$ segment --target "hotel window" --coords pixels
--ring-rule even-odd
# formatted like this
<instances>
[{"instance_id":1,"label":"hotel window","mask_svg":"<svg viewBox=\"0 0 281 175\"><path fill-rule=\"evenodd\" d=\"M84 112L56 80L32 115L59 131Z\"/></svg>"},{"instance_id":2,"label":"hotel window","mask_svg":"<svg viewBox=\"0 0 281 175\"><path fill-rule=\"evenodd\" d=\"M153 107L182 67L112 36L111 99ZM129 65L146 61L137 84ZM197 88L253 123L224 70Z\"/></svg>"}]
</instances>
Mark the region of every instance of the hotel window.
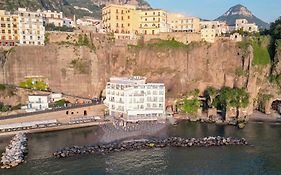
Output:
<instances>
[{"instance_id":1,"label":"hotel window","mask_svg":"<svg viewBox=\"0 0 281 175\"><path fill-rule=\"evenodd\" d=\"M147 12L144 14L147 15Z\"/></svg>"},{"instance_id":2,"label":"hotel window","mask_svg":"<svg viewBox=\"0 0 281 175\"><path fill-rule=\"evenodd\" d=\"M160 16L160 12L158 12L158 16Z\"/></svg>"},{"instance_id":3,"label":"hotel window","mask_svg":"<svg viewBox=\"0 0 281 175\"><path fill-rule=\"evenodd\" d=\"M128 19L130 19L130 16L128 16Z\"/></svg>"},{"instance_id":4,"label":"hotel window","mask_svg":"<svg viewBox=\"0 0 281 175\"><path fill-rule=\"evenodd\" d=\"M153 12L153 15L155 15L155 12Z\"/></svg>"},{"instance_id":5,"label":"hotel window","mask_svg":"<svg viewBox=\"0 0 281 175\"><path fill-rule=\"evenodd\" d=\"M153 18L153 21L155 21L155 18Z\"/></svg>"},{"instance_id":6,"label":"hotel window","mask_svg":"<svg viewBox=\"0 0 281 175\"><path fill-rule=\"evenodd\" d=\"M15 24L13 24L13 28L16 28L18 26Z\"/></svg>"},{"instance_id":7,"label":"hotel window","mask_svg":"<svg viewBox=\"0 0 281 175\"><path fill-rule=\"evenodd\" d=\"M2 34L5 34L5 30L2 30Z\"/></svg>"},{"instance_id":8,"label":"hotel window","mask_svg":"<svg viewBox=\"0 0 281 175\"><path fill-rule=\"evenodd\" d=\"M5 18L1 17L1 21L4 21L4 19Z\"/></svg>"},{"instance_id":9,"label":"hotel window","mask_svg":"<svg viewBox=\"0 0 281 175\"><path fill-rule=\"evenodd\" d=\"M116 23L116 27L119 27L119 25L120 24Z\"/></svg>"},{"instance_id":10,"label":"hotel window","mask_svg":"<svg viewBox=\"0 0 281 175\"><path fill-rule=\"evenodd\" d=\"M9 36L9 40L12 40L12 36Z\"/></svg>"},{"instance_id":11,"label":"hotel window","mask_svg":"<svg viewBox=\"0 0 281 175\"><path fill-rule=\"evenodd\" d=\"M1 24L1 27L5 28L7 26L5 24Z\"/></svg>"},{"instance_id":12,"label":"hotel window","mask_svg":"<svg viewBox=\"0 0 281 175\"><path fill-rule=\"evenodd\" d=\"M121 16L121 20L124 20L123 16Z\"/></svg>"},{"instance_id":13,"label":"hotel window","mask_svg":"<svg viewBox=\"0 0 281 175\"><path fill-rule=\"evenodd\" d=\"M122 14L125 12L122 10L121 13Z\"/></svg>"},{"instance_id":14,"label":"hotel window","mask_svg":"<svg viewBox=\"0 0 281 175\"><path fill-rule=\"evenodd\" d=\"M130 27L130 23L128 23L128 27Z\"/></svg>"},{"instance_id":15,"label":"hotel window","mask_svg":"<svg viewBox=\"0 0 281 175\"><path fill-rule=\"evenodd\" d=\"M118 16L116 16L117 21L118 20Z\"/></svg>"},{"instance_id":16,"label":"hotel window","mask_svg":"<svg viewBox=\"0 0 281 175\"><path fill-rule=\"evenodd\" d=\"M116 9L116 13L119 13L118 10L119 9Z\"/></svg>"},{"instance_id":17,"label":"hotel window","mask_svg":"<svg viewBox=\"0 0 281 175\"><path fill-rule=\"evenodd\" d=\"M147 21L147 18L145 18L145 21Z\"/></svg>"},{"instance_id":18,"label":"hotel window","mask_svg":"<svg viewBox=\"0 0 281 175\"><path fill-rule=\"evenodd\" d=\"M5 40L5 36L2 36L2 40Z\"/></svg>"},{"instance_id":19,"label":"hotel window","mask_svg":"<svg viewBox=\"0 0 281 175\"><path fill-rule=\"evenodd\" d=\"M11 30L8 30L8 34L11 34Z\"/></svg>"},{"instance_id":20,"label":"hotel window","mask_svg":"<svg viewBox=\"0 0 281 175\"><path fill-rule=\"evenodd\" d=\"M10 21L10 18L7 18L7 21Z\"/></svg>"}]
</instances>

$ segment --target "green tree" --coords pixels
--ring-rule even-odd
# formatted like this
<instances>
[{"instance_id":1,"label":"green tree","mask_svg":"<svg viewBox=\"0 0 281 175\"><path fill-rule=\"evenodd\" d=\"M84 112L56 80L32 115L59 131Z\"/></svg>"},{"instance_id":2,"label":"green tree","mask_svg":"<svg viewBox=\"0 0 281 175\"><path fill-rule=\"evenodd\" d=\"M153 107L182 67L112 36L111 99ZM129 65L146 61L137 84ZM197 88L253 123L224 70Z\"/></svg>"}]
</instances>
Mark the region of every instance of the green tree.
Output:
<instances>
[{"instance_id":1,"label":"green tree","mask_svg":"<svg viewBox=\"0 0 281 175\"><path fill-rule=\"evenodd\" d=\"M205 97L207 101L208 107L214 107L214 103L213 102L215 98L218 94L218 90L216 88L212 87L208 87L205 92Z\"/></svg>"},{"instance_id":2,"label":"green tree","mask_svg":"<svg viewBox=\"0 0 281 175\"><path fill-rule=\"evenodd\" d=\"M247 107L249 104L249 94L243 87L242 89L236 88L225 87L223 88L222 88L218 97L215 102L215 105L220 108L224 110L228 109L228 108L232 107L236 108L237 114L238 117L239 115L239 109Z\"/></svg>"},{"instance_id":3,"label":"green tree","mask_svg":"<svg viewBox=\"0 0 281 175\"><path fill-rule=\"evenodd\" d=\"M184 99L183 104L181 108L182 111L188 114L189 114L193 115L197 113L198 109L200 108L201 102L196 98L192 99Z\"/></svg>"}]
</instances>

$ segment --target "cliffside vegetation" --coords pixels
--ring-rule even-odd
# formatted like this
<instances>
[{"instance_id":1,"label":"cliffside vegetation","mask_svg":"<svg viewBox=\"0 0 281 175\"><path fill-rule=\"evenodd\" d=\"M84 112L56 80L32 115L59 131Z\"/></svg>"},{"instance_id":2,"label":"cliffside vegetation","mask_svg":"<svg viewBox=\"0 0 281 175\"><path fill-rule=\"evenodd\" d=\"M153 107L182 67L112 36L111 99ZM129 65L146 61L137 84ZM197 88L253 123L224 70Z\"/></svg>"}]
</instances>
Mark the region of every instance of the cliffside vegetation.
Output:
<instances>
[{"instance_id":1,"label":"cliffside vegetation","mask_svg":"<svg viewBox=\"0 0 281 175\"><path fill-rule=\"evenodd\" d=\"M58 31L69 32L73 32L74 30L74 28L70 27L68 27L64 25L62 27L56 26L52 23L48 24L46 24L45 29L47 31Z\"/></svg>"},{"instance_id":2,"label":"cliffside vegetation","mask_svg":"<svg viewBox=\"0 0 281 175\"><path fill-rule=\"evenodd\" d=\"M43 90L48 90L49 87L48 84L43 81L34 81L30 78L28 78L24 81L20 82L19 86L22 88L32 89L36 90L40 90L45 91Z\"/></svg>"},{"instance_id":3,"label":"cliffside vegetation","mask_svg":"<svg viewBox=\"0 0 281 175\"><path fill-rule=\"evenodd\" d=\"M96 49L95 45L94 45L89 37L85 34L84 35L80 34L78 36L78 40L73 42L74 41L62 41L55 43L62 46L83 46L87 47L93 51L97 50ZM45 38L45 42L47 39L49 38Z\"/></svg>"},{"instance_id":4,"label":"cliffside vegetation","mask_svg":"<svg viewBox=\"0 0 281 175\"><path fill-rule=\"evenodd\" d=\"M249 55L247 48L251 45L253 48L254 56L253 61L253 65L267 65L271 64L271 60L269 47L270 43L270 37L268 36L253 36L255 37L248 38L245 40L237 43L238 48L240 48L242 52L242 58L244 58Z\"/></svg>"},{"instance_id":5,"label":"cliffside vegetation","mask_svg":"<svg viewBox=\"0 0 281 175\"><path fill-rule=\"evenodd\" d=\"M201 102L199 99L199 90L197 89L194 90L189 92L183 99L179 101L177 105L180 111L186 113L186 114L195 115L197 114L200 107L202 103Z\"/></svg>"},{"instance_id":6,"label":"cliffside vegetation","mask_svg":"<svg viewBox=\"0 0 281 175\"><path fill-rule=\"evenodd\" d=\"M153 39L145 43L144 41L139 41L137 45L128 45L129 48L144 48L161 49L175 49L186 48L190 48L190 49L202 46L202 45L206 43L202 42L192 42L188 44L185 44L181 42L177 41L174 39L165 40L161 39Z\"/></svg>"}]
</instances>

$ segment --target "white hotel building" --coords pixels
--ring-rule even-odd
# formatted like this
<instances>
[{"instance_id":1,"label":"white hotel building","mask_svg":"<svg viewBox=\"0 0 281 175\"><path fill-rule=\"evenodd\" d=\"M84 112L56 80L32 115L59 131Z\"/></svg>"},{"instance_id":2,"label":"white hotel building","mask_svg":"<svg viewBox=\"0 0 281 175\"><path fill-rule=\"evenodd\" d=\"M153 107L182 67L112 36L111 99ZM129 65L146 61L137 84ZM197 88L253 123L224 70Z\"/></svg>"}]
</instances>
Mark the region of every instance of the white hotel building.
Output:
<instances>
[{"instance_id":1,"label":"white hotel building","mask_svg":"<svg viewBox=\"0 0 281 175\"><path fill-rule=\"evenodd\" d=\"M107 83L106 88L106 97L105 104L109 109L109 115L119 118L118 117L127 122L147 121L156 120L160 118L165 116L165 87L163 83L146 83L146 78L144 77L134 76L136 77L116 77L110 78L110 82Z\"/></svg>"}]
</instances>

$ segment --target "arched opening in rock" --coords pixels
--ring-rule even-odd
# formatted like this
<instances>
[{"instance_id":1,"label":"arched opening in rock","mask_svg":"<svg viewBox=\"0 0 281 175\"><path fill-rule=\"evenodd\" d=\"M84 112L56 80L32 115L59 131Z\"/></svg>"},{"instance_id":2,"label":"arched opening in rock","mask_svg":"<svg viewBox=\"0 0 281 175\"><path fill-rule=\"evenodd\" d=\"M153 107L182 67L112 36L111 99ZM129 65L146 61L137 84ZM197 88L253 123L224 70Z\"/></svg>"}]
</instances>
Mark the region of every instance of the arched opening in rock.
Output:
<instances>
[{"instance_id":1,"label":"arched opening in rock","mask_svg":"<svg viewBox=\"0 0 281 175\"><path fill-rule=\"evenodd\" d=\"M84 110L84 116L87 116L87 112L88 111Z\"/></svg>"}]
</instances>

